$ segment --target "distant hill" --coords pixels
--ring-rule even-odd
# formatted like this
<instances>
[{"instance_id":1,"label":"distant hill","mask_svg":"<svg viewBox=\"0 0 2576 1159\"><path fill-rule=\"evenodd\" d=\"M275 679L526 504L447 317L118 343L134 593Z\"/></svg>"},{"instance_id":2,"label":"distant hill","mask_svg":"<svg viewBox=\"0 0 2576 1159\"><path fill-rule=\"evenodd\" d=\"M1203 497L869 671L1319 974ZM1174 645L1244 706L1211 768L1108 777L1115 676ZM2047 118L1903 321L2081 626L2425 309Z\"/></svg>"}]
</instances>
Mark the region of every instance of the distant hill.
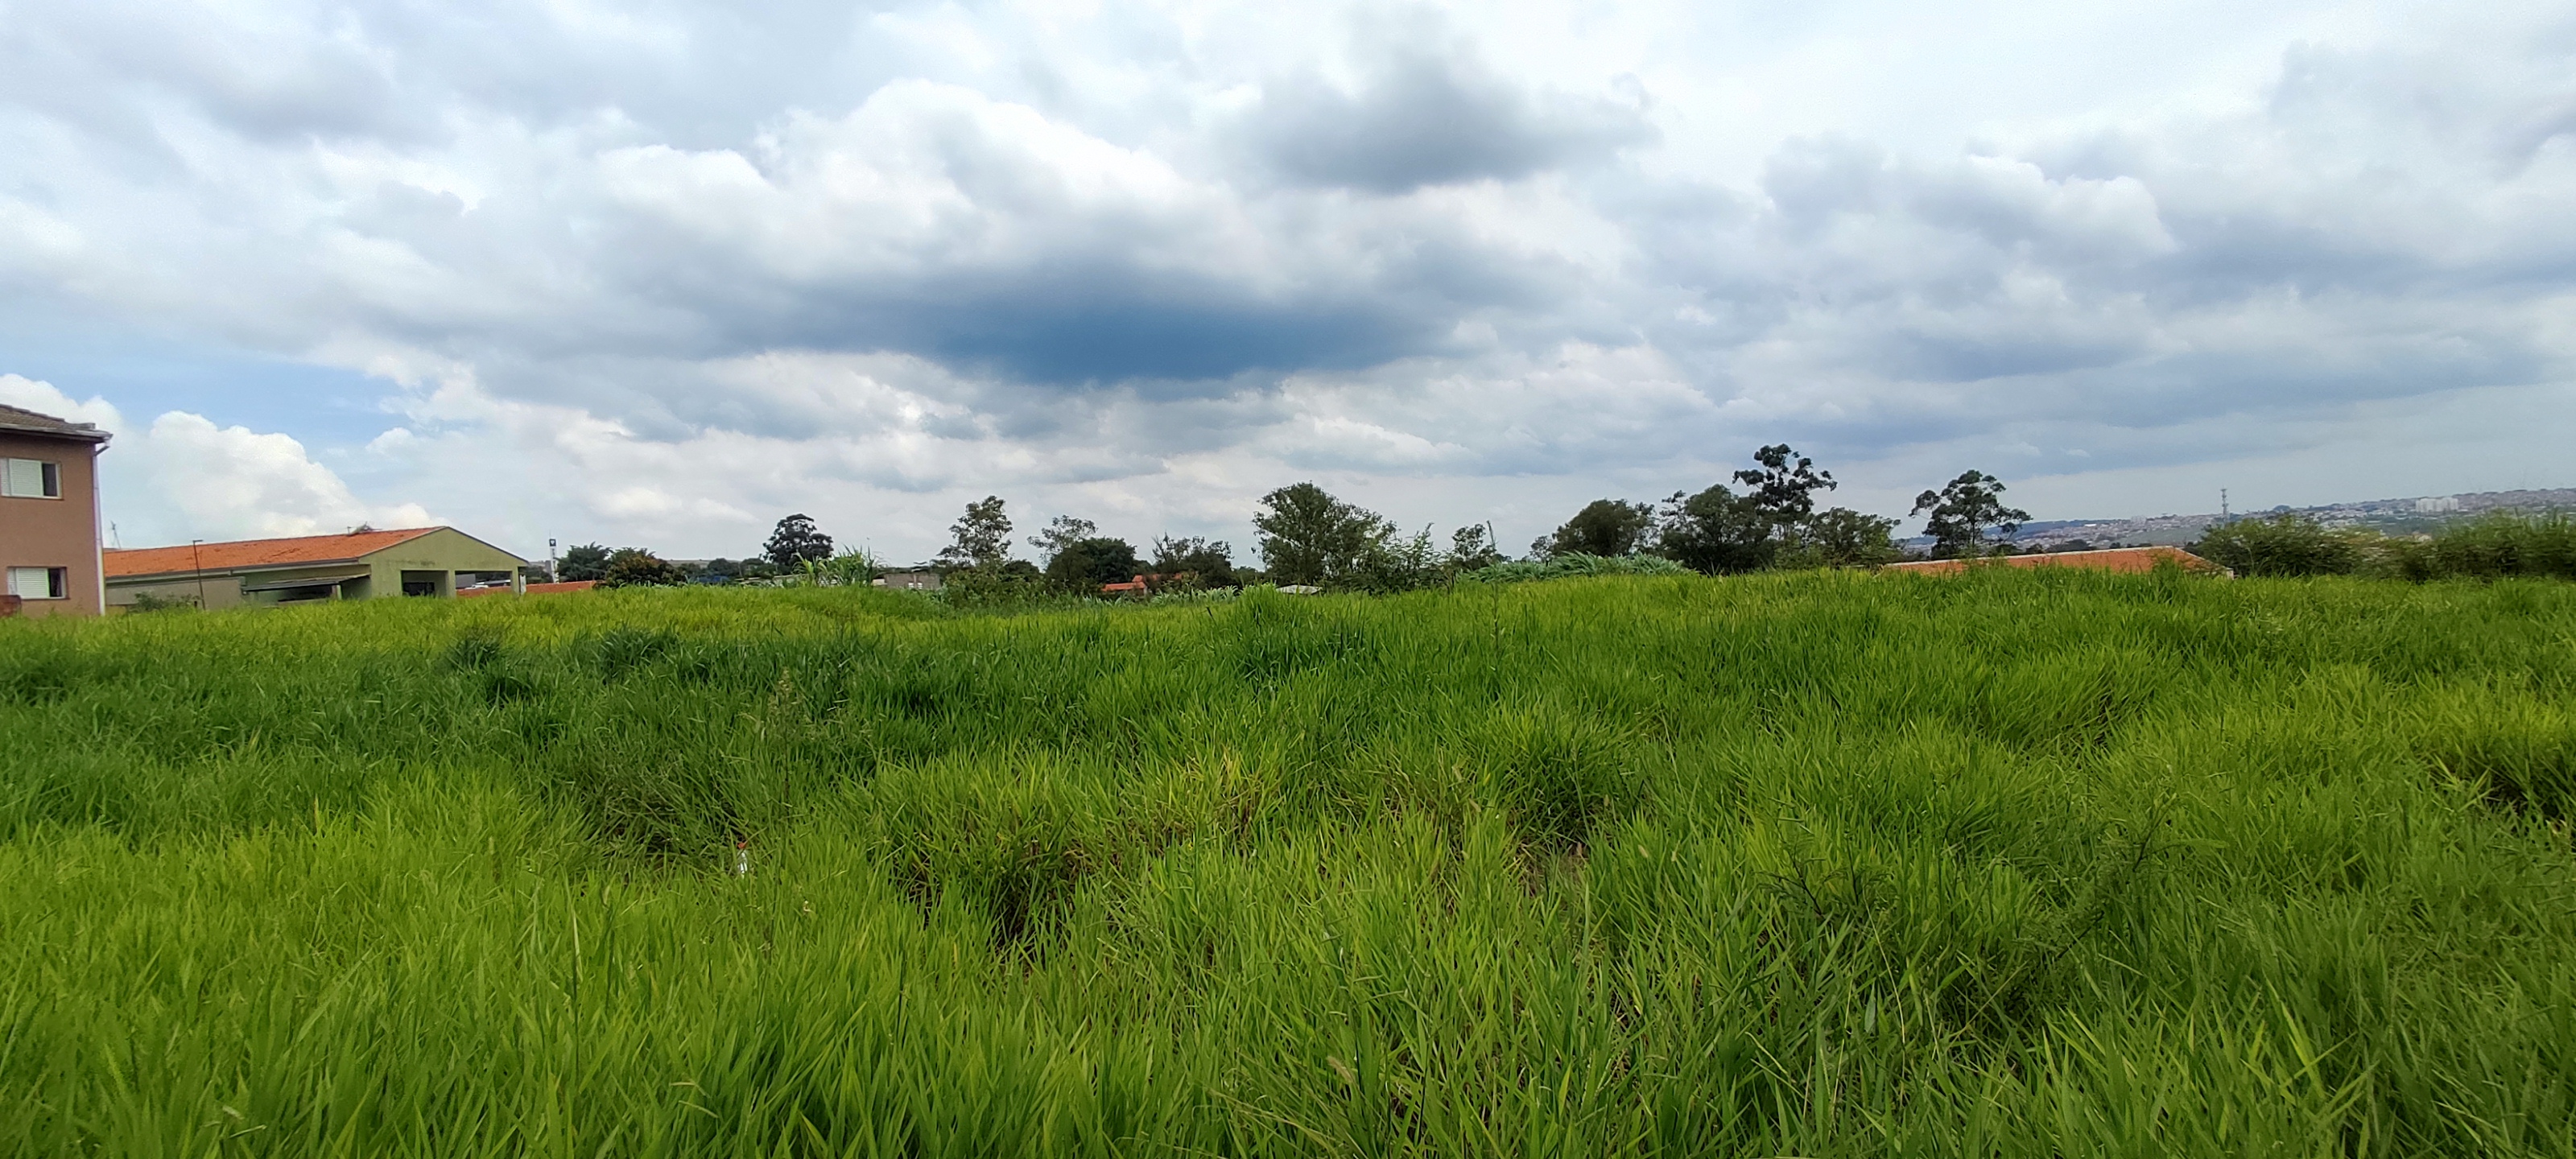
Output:
<instances>
[{"instance_id":1,"label":"distant hill","mask_svg":"<svg viewBox=\"0 0 2576 1159\"><path fill-rule=\"evenodd\" d=\"M2236 512L2238 517L2294 512L2334 527L2359 527L2391 534L2426 532L2460 519L2498 510L2534 511L2576 510L2576 487L2369 500L2301 508L2279 506L2266 511ZM2080 539L2096 547L2112 544L2185 544L2198 539L2205 528L2221 520L2218 512L2113 519L2037 521L2022 526L2013 538L2016 546L2048 546Z\"/></svg>"}]
</instances>

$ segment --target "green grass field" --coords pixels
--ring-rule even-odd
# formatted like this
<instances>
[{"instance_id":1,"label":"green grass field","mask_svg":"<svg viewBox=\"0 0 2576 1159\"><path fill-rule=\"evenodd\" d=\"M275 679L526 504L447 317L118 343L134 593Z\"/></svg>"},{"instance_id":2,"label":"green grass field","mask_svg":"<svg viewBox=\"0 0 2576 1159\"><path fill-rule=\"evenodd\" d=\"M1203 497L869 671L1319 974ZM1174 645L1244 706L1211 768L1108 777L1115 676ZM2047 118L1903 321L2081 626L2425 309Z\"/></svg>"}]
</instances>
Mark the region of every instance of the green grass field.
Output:
<instances>
[{"instance_id":1,"label":"green grass field","mask_svg":"<svg viewBox=\"0 0 2576 1159\"><path fill-rule=\"evenodd\" d=\"M682 590L0 625L0 1152L15 1155L2556 1155L2576 1155L2576 777L2576 584L2217 580L2013 571L1951 579L1833 574L1575 580L1377 599L1254 595L1230 604L966 616L886 592Z\"/></svg>"}]
</instances>

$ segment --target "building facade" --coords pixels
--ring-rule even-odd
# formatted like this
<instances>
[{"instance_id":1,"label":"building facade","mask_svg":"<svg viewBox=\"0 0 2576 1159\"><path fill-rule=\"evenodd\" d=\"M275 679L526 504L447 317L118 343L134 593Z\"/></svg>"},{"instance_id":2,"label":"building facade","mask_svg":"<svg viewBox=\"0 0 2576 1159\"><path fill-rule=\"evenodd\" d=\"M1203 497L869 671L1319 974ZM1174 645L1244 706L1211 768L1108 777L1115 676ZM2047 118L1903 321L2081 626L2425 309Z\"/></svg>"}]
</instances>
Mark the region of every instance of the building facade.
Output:
<instances>
[{"instance_id":1,"label":"building facade","mask_svg":"<svg viewBox=\"0 0 2576 1159\"><path fill-rule=\"evenodd\" d=\"M91 424L80 424L0 404L0 570L6 584L0 604L11 604L19 616L99 615L105 603L100 537L97 459L111 437Z\"/></svg>"},{"instance_id":2,"label":"building facade","mask_svg":"<svg viewBox=\"0 0 2576 1159\"><path fill-rule=\"evenodd\" d=\"M194 605L206 609L391 597L452 597L462 590L512 586L527 561L451 527L380 531L365 528L348 534L207 543L104 552L107 603L110 608L129 608L143 600Z\"/></svg>"}]
</instances>

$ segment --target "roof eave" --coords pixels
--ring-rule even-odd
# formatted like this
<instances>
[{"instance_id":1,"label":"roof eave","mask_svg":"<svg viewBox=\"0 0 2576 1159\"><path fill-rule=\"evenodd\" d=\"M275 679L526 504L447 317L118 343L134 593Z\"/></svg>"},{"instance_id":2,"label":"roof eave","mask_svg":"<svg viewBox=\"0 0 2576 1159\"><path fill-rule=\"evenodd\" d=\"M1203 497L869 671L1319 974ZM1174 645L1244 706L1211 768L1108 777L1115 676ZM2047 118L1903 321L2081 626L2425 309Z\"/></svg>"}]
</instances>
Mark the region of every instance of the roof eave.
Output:
<instances>
[{"instance_id":1,"label":"roof eave","mask_svg":"<svg viewBox=\"0 0 2576 1159\"><path fill-rule=\"evenodd\" d=\"M84 442L96 445L103 445L109 442L113 436L108 432L94 429L67 429L9 422L0 419L0 433Z\"/></svg>"},{"instance_id":2,"label":"roof eave","mask_svg":"<svg viewBox=\"0 0 2576 1159\"><path fill-rule=\"evenodd\" d=\"M346 565L362 562L364 555L344 558L192 568L160 572L128 573L110 573L105 576L106 581L140 581L173 578L193 578L202 574L239 574Z\"/></svg>"}]
</instances>

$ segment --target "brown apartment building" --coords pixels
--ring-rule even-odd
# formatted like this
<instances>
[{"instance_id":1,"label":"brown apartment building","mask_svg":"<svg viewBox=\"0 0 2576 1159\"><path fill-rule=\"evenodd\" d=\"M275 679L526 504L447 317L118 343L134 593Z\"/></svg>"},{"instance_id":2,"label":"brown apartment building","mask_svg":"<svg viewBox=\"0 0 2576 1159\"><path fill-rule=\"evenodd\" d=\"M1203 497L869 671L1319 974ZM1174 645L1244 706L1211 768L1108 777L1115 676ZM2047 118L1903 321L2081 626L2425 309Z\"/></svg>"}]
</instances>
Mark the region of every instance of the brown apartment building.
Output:
<instances>
[{"instance_id":1,"label":"brown apartment building","mask_svg":"<svg viewBox=\"0 0 2576 1159\"><path fill-rule=\"evenodd\" d=\"M28 616L101 614L104 601L96 459L111 437L92 424L72 422L0 404L0 566L7 586L0 596L0 612Z\"/></svg>"}]
</instances>

